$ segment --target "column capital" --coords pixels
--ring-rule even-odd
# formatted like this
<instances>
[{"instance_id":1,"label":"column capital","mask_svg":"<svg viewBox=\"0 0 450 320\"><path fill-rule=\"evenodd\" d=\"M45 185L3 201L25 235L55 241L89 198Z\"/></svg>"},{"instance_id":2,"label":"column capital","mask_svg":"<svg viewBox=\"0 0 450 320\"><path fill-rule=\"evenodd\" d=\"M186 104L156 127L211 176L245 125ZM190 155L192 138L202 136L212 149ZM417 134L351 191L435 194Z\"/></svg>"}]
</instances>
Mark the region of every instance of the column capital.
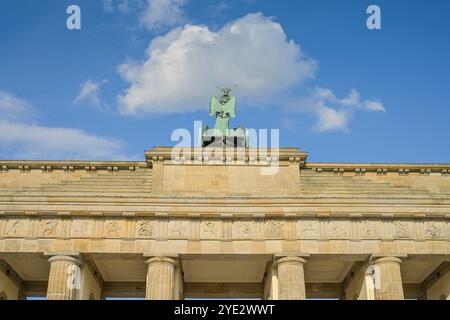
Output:
<instances>
[{"instance_id":1,"label":"column capital","mask_svg":"<svg viewBox=\"0 0 450 320\"><path fill-rule=\"evenodd\" d=\"M77 265L78 266L80 266L82 262L81 259L77 258L73 256L63 255L52 255L54 256L50 256L50 257L48 260L50 263L56 261L64 261L71 262Z\"/></svg>"},{"instance_id":2,"label":"column capital","mask_svg":"<svg viewBox=\"0 0 450 320\"><path fill-rule=\"evenodd\" d=\"M47 257L60 256L67 256L76 258L81 259L81 257L80 252L76 251L46 251L42 254Z\"/></svg>"},{"instance_id":3,"label":"column capital","mask_svg":"<svg viewBox=\"0 0 450 320\"><path fill-rule=\"evenodd\" d=\"M398 263L398 264L402 263L403 260L401 259L407 258L404 256L373 256L371 259L371 264L390 263Z\"/></svg>"},{"instance_id":4,"label":"column capital","mask_svg":"<svg viewBox=\"0 0 450 320\"><path fill-rule=\"evenodd\" d=\"M276 266L281 263L298 263L305 264L307 260L302 257L298 256L282 256L280 257L276 257L274 263L275 267Z\"/></svg>"},{"instance_id":5,"label":"column capital","mask_svg":"<svg viewBox=\"0 0 450 320\"><path fill-rule=\"evenodd\" d=\"M178 262L177 258L164 256L155 256L150 258L145 261L146 264L156 263L158 262L169 263L175 266L179 265L178 264Z\"/></svg>"}]
</instances>

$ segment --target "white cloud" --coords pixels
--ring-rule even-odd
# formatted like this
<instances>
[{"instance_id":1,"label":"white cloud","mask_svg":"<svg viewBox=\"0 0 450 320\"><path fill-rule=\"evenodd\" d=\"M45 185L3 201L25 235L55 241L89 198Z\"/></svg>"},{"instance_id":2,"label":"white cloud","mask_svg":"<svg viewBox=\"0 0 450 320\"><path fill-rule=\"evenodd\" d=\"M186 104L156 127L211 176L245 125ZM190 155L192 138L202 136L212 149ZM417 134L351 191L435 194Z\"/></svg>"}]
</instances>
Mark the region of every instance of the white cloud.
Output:
<instances>
[{"instance_id":1,"label":"white cloud","mask_svg":"<svg viewBox=\"0 0 450 320\"><path fill-rule=\"evenodd\" d=\"M330 89L317 87L315 88L310 96L293 99L290 102L287 109L290 111L297 111L301 112L312 113L316 115L317 119L314 129L319 132L334 131L348 131L348 126L349 120L353 113L358 110L381 112L385 111L383 104L376 98L366 100L362 100L360 93L353 88L348 95L342 99L337 98Z\"/></svg>"},{"instance_id":2,"label":"white cloud","mask_svg":"<svg viewBox=\"0 0 450 320\"><path fill-rule=\"evenodd\" d=\"M150 43L145 62L126 62L119 66L119 72L125 80L132 84L119 98L120 110L122 114L133 115L141 115L147 113L166 113L191 112L207 108L207 97L217 91L216 86L238 85L238 96L250 103L269 103L282 93L305 79L313 77L316 69L316 62L305 56L298 44L288 39L281 26L269 18L265 17L260 13L250 14L228 24L216 32L212 31L206 26L187 25L183 28L175 29L165 35L157 37Z\"/></svg>"},{"instance_id":3,"label":"white cloud","mask_svg":"<svg viewBox=\"0 0 450 320\"><path fill-rule=\"evenodd\" d=\"M180 25L186 22L187 19L183 8L188 0L102 0L103 8L105 12L111 13L116 11L125 15L130 14L136 15L139 22L143 27L153 31L163 31L167 28Z\"/></svg>"},{"instance_id":4,"label":"white cloud","mask_svg":"<svg viewBox=\"0 0 450 320\"><path fill-rule=\"evenodd\" d=\"M342 99L338 99L329 89L321 88L316 88L314 95L322 100L330 103L334 103L346 107L352 107L360 109L368 110L373 111L385 111L383 104L379 100L375 98L371 100L362 100L360 94L357 90L353 89L350 92L347 97Z\"/></svg>"},{"instance_id":5,"label":"white cloud","mask_svg":"<svg viewBox=\"0 0 450 320\"><path fill-rule=\"evenodd\" d=\"M107 108L107 104L100 99L99 91L102 85L108 81L104 80L97 82L95 82L89 79L88 78L81 86L80 92L74 101L74 104L86 104L94 107L99 110L104 110Z\"/></svg>"},{"instance_id":6,"label":"white cloud","mask_svg":"<svg viewBox=\"0 0 450 320\"><path fill-rule=\"evenodd\" d=\"M375 99L375 100L364 101L363 103L364 109L374 111L385 111L385 109L383 105L379 100Z\"/></svg>"},{"instance_id":7,"label":"white cloud","mask_svg":"<svg viewBox=\"0 0 450 320\"><path fill-rule=\"evenodd\" d=\"M187 0L148 0L147 6L140 16L139 19L144 26L150 30L160 30L169 27L171 27L182 24L186 19L184 14L183 7Z\"/></svg>"},{"instance_id":8,"label":"white cloud","mask_svg":"<svg viewBox=\"0 0 450 320\"><path fill-rule=\"evenodd\" d=\"M94 135L78 129L58 127L50 127L42 126L31 121L35 112L33 106L28 102L11 94L0 91L0 109L2 116L0 123L0 157L9 159L13 158L20 159L83 159L94 160L127 159L127 155L123 152L125 144L116 139Z\"/></svg>"},{"instance_id":9,"label":"white cloud","mask_svg":"<svg viewBox=\"0 0 450 320\"><path fill-rule=\"evenodd\" d=\"M3 119L12 120L19 119L25 117L29 117L33 112L31 103L23 99L17 97L10 93L4 91L0 91L0 117Z\"/></svg>"},{"instance_id":10,"label":"white cloud","mask_svg":"<svg viewBox=\"0 0 450 320\"><path fill-rule=\"evenodd\" d=\"M318 117L317 123L315 124L314 129L320 132L340 130L347 131L348 127L347 128L349 113L345 110L337 110L326 106L321 104L317 105L316 113Z\"/></svg>"},{"instance_id":11,"label":"white cloud","mask_svg":"<svg viewBox=\"0 0 450 320\"><path fill-rule=\"evenodd\" d=\"M122 151L124 146L122 142L114 139L93 135L77 129L67 128L47 127L31 124L0 121L0 146L2 150L0 154L4 158L6 154L23 159L86 159L84 160L99 159L103 160L110 159L126 159L125 155Z\"/></svg>"}]
</instances>

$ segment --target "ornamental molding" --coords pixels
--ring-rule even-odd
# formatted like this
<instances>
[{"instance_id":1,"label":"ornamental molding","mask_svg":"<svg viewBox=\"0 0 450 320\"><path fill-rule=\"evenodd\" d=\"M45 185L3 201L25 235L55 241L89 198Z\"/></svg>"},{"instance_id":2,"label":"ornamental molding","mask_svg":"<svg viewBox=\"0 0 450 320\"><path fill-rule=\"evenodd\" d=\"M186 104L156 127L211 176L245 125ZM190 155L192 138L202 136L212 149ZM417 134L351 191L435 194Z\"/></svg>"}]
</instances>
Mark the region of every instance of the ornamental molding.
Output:
<instances>
[{"instance_id":1,"label":"ornamental molding","mask_svg":"<svg viewBox=\"0 0 450 320\"><path fill-rule=\"evenodd\" d=\"M443 175L450 175L450 163L440 164L423 164L379 163L330 163L306 162L303 169L307 169L321 173L330 173L341 174L353 172L357 175L364 175L368 172L374 172L380 175L385 175L388 173L396 173L400 175L408 175L411 173L417 173L421 175L428 175L431 173L440 173Z\"/></svg>"},{"instance_id":2,"label":"ornamental molding","mask_svg":"<svg viewBox=\"0 0 450 320\"><path fill-rule=\"evenodd\" d=\"M257 241L266 240L348 240L352 241L373 240L405 240L424 241L428 240L450 242L450 221L446 219L435 219L425 218L421 219L395 218L385 219L374 217L367 217L355 219L345 218L332 218L322 219L302 217L294 218L276 217L236 219L224 219L220 217L202 217L198 218L180 217L173 217L169 219L162 219L156 216L150 217L79 217L75 216L65 217L25 217L9 216L0 218L0 239L8 240L21 239L33 239L37 240L48 239L64 239L68 240L81 239L100 240L104 239L139 240L196 240L235 241L242 240Z\"/></svg>"},{"instance_id":3,"label":"ornamental molding","mask_svg":"<svg viewBox=\"0 0 450 320\"><path fill-rule=\"evenodd\" d=\"M148 165L167 163L172 164L181 164L190 163L198 165L215 165L213 164L240 165L244 164L251 165L270 165L276 163L283 165L293 164L303 166L309 153L301 151L297 148L214 148L158 147L153 148L155 149L145 151L145 155Z\"/></svg>"},{"instance_id":4,"label":"ornamental molding","mask_svg":"<svg viewBox=\"0 0 450 320\"><path fill-rule=\"evenodd\" d=\"M16 160L0 160L0 173L6 173L12 170L18 170L21 172L30 172L30 170L39 170L44 173L51 173L55 170L67 172L72 172L82 170L91 173L98 171L116 172L123 171L133 171L139 168L147 168L147 163L138 161L58 161Z\"/></svg>"}]
</instances>

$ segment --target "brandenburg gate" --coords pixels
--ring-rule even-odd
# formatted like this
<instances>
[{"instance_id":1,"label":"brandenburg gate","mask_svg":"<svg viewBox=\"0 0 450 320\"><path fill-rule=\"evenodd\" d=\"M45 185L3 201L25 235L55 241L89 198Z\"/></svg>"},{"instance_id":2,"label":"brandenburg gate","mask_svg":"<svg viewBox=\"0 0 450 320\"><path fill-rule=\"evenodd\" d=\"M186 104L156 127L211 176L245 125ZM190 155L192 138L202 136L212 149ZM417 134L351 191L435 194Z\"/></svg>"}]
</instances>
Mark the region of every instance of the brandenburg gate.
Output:
<instances>
[{"instance_id":1,"label":"brandenburg gate","mask_svg":"<svg viewBox=\"0 0 450 320\"><path fill-rule=\"evenodd\" d=\"M277 148L277 159L271 156L275 150L269 149L263 154L244 148L230 156L206 155L196 148L185 150L191 157L173 157L173 148L156 147L145 153L146 161L124 162L54 161L0 161L0 295L2 299L21 299L32 296L45 296L49 299L103 299L109 297L144 297L148 299L217 298L303 299L308 298L363 299L450 299L450 164L395 164L317 163L307 162L307 153L294 148ZM277 161L277 174L263 175L261 170Z\"/></svg>"},{"instance_id":2,"label":"brandenburg gate","mask_svg":"<svg viewBox=\"0 0 450 320\"><path fill-rule=\"evenodd\" d=\"M450 164L318 163L307 162L307 153L295 148L251 148L248 143L249 131L244 128L229 129L229 118L235 116L236 100L230 93L231 89L225 88L221 97L211 99L210 114L216 116L215 128L204 127L201 133L201 146L190 148L157 147L145 152L145 161L0 161L0 299L22 299L41 296L50 299L98 299L128 297L155 299L221 298L298 299L316 298L345 299L450 299Z\"/></svg>"}]
</instances>

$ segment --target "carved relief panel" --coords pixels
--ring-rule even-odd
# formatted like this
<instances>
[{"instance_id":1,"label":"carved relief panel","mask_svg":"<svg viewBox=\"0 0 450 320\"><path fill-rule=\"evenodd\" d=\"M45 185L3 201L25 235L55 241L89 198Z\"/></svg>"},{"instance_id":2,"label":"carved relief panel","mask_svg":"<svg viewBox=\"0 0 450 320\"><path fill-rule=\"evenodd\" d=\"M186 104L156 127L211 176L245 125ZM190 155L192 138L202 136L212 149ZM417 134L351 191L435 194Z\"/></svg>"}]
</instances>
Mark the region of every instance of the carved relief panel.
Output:
<instances>
[{"instance_id":1,"label":"carved relief panel","mask_svg":"<svg viewBox=\"0 0 450 320\"><path fill-rule=\"evenodd\" d=\"M348 221L349 220L338 219L334 219L336 220L330 220L327 225L328 237L332 239L343 239L350 238L351 236L351 232L350 225Z\"/></svg>"},{"instance_id":2,"label":"carved relief panel","mask_svg":"<svg viewBox=\"0 0 450 320\"><path fill-rule=\"evenodd\" d=\"M363 239L376 239L380 238L380 230L379 221L374 219L364 219L360 221L359 230L359 236Z\"/></svg>"},{"instance_id":3,"label":"carved relief panel","mask_svg":"<svg viewBox=\"0 0 450 320\"><path fill-rule=\"evenodd\" d=\"M169 238L185 238L187 235L187 220L183 219L178 219L180 220L170 220L169 223L168 228L168 232Z\"/></svg>"},{"instance_id":4,"label":"carved relief panel","mask_svg":"<svg viewBox=\"0 0 450 320\"><path fill-rule=\"evenodd\" d=\"M440 239L447 238L448 240L448 236L446 233L445 226L444 222L440 221L428 220L430 221L426 221L423 223L424 229L424 237L427 239Z\"/></svg>"},{"instance_id":5,"label":"carved relief panel","mask_svg":"<svg viewBox=\"0 0 450 320\"><path fill-rule=\"evenodd\" d=\"M103 227L104 237L105 238L118 238L122 237L123 227L123 221L118 219L113 219L109 220L105 220Z\"/></svg>"},{"instance_id":6,"label":"carved relief panel","mask_svg":"<svg viewBox=\"0 0 450 320\"><path fill-rule=\"evenodd\" d=\"M265 228L265 234L267 238L272 239L280 239L284 238L284 235L285 221L280 219L269 219L266 221Z\"/></svg>"},{"instance_id":7,"label":"carved relief panel","mask_svg":"<svg viewBox=\"0 0 450 320\"><path fill-rule=\"evenodd\" d=\"M403 220L394 220L391 225L391 230L390 230L394 239L410 238L412 238L412 229L411 222L407 220L401 219Z\"/></svg>"},{"instance_id":8,"label":"carved relief panel","mask_svg":"<svg viewBox=\"0 0 450 320\"><path fill-rule=\"evenodd\" d=\"M215 239L219 238L220 234L219 233L219 222L215 220L211 219L207 219L209 220L205 220L201 221L200 226L200 232L201 238L210 239Z\"/></svg>"},{"instance_id":9,"label":"carved relief panel","mask_svg":"<svg viewBox=\"0 0 450 320\"><path fill-rule=\"evenodd\" d=\"M138 220L136 223L136 237L139 238L150 238L154 236L154 221L152 220L147 219L145 220Z\"/></svg>"},{"instance_id":10,"label":"carved relief panel","mask_svg":"<svg viewBox=\"0 0 450 320\"><path fill-rule=\"evenodd\" d=\"M71 225L71 231L70 233L71 237L76 238L85 238L90 237L91 233L90 226L91 228L90 220L86 219L82 219L76 218L72 220Z\"/></svg>"},{"instance_id":11,"label":"carved relief panel","mask_svg":"<svg viewBox=\"0 0 450 320\"><path fill-rule=\"evenodd\" d=\"M27 220L25 219L9 219L6 225L5 237L25 237L27 232Z\"/></svg>"},{"instance_id":12,"label":"carved relief panel","mask_svg":"<svg viewBox=\"0 0 450 320\"><path fill-rule=\"evenodd\" d=\"M298 238L303 239L318 239L320 235L319 226L319 224L317 220L311 219L302 219L297 222L297 232Z\"/></svg>"},{"instance_id":13,"label":"carved relief panel","mask_svg":"<svg viewBox=\"0 0 450 320\"><path fill-rule=\"evenodd\" d=\"M48 238L52 238L57 236L58 220L54 219L44 219L39 221L38 236L39 237Z\"/></svg>"},{"instance_id":14,"label":"carved relief panel","mask_svg":"<svg viewBox=\"0 0 450 320\"><path fill-rule=\"evenodd\" d=\"M253 238L253 224L252 220L238 220L233 222L232 230L233 238L236 239L249 239Z\"/></svg>"}]
</instances>

